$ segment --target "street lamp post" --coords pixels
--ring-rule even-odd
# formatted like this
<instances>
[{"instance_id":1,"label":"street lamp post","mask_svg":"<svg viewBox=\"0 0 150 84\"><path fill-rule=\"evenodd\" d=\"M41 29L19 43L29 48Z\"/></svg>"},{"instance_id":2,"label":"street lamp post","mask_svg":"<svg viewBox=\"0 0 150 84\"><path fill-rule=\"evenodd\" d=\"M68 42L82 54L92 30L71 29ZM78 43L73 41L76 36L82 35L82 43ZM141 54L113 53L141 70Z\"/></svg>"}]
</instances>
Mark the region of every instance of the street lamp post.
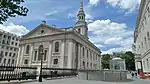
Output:
<instances>
[{"instance_id":1,"label":"street lamp post","mask_svg":"<svg viewBox=\"0 0 150 84\"><path fill-rule=\"evenodd\" d=\"M39 82L42 82L42 70L43 58L43 53L44 55L43 50L43 45L40 45L39 48L39 53L41 58L41 62L40 73L39 78Z\"/></svg>"}]
</instances>

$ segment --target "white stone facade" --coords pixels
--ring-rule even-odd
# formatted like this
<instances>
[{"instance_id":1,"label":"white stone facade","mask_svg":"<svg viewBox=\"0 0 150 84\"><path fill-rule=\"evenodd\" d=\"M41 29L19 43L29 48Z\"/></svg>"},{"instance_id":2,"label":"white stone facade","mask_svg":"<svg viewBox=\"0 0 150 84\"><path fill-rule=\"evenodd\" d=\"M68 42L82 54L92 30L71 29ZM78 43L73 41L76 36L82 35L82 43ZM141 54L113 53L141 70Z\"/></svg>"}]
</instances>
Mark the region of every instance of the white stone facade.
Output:
<instances>
[{"instance_id":1,"label":"white stone facade","mask_svg":"<svg viewBox=\"0 0 150 84\"><path fill-rule=\"evenodd\" d=\"M16 65L17 58L18 54L19 46L19 36L13 34L2 30L0 30L0 66L3 65Z\"/></svg>"},{"instance_id":2,"label":"white stone facade","mask_svg":"<svg viewBox=\"0 0 150 84\"><path fill-rule=\"evenodd\" d=\"M71 28L57 28L54 26L48 26L44 20L43 23L38 26L33 30L24 36L20 39L20 47L18 60L17 64L20 66L29 66L40 67L40 57L38 57L39 55L39 50L38 50L40 45L43 45L44 48L43 53L44 51L43 60L43 67L52 68L68 68L87 69L93 69L100 70L101 68L101 52L99 48L98 48L92 43L88 40L87 35L87 24L83 24L86 23L84 18L85 18L84 12L85 11L81 11L78 17L82 16L81 20L80 28L77 28L80 26L75 25L75 27ZM82 10L83 10L83 3L81 3L82 8L81 6ZM81 29L81 32L78 31L78 29ZM80 20L76 21L79 22L80 22ZM82 27L83 25L83 29Z\"/></svg>"},{"instance_id":3,"label":"white stone facade","mask_svg":"<svg viewBox=\"0 0 150 84\"><path fill-rule=\"evenodd\" d=\"M150 31L150 27L149 29L150 25L150 0L141 0L141 6L140 4L139 14L137 19L136 28L134 32L134 52L136 55L135 59L136 63L136 69L141 69L141 67L140 60L142 63L142 67L144 72L150 72L150 33L149 35Z\"/></svg>"},{"instance_id":4,"label":"white stone facade","mask_svg":"<svg viewBox=\"0 0 150 84\"><path fill-rule=\"evenodd\" d=\"M88 40L83 37L79 33L74 30L67 31L63 31L52 33L52 31L57 31L57 29L55 28L53 28L45 24L41 24L40 26L30 33L23 37L20 41L20 47L18 61L18 65L21 66L40 66L40 58L38 61L38 49L40 45L43 45L44 47L44 54L46 51L46 55L44 56L43 57L43 67L56 68L54 67L61 68L77 68L77 67L81 69L81 68L90 69L100 69L101 67L101 62L100 55L101 53L99 49L95 46ZM58 41L59 46L58 47L58 51L56 50L55 52L56 45L55 45ZM58 63L54 63L54 59L55 60L58 59ZM43 29L44 31L44 33L39 34ZM29 46L29 48L26 47ZM42 30L41 29L42 27Z\"/></svg>"}]
</instances>

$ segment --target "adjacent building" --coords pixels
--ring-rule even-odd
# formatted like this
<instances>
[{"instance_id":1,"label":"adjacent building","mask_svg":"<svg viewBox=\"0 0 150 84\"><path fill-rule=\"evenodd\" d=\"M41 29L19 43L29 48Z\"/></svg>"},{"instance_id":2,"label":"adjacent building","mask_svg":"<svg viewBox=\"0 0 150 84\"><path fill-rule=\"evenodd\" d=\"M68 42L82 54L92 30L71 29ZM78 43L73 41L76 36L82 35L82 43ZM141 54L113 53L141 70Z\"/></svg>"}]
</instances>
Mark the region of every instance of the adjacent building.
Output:
<instances>
[{"instance_id":1,"label":"adjacent building","mask_svg":"<svg viewBox=\"0 0 150 84\"><path fill-rule=\"evenodd\" d=\"M34 29L30 32L22 37L20 40L20 45L19 54L18 58L17 65L22 66L38 67L38 70L40 67L41 57L42 55L43 63L43 67L48 68L68 68L87 69L97 69L97 70L101 69L101 61L100 56L101 58L101 53L100 49L95 46L94 44L89 41L88 36L88 29L87 24L85 20L85 16L86 16L83 9L83 2L81 2L79 11L77 15L77 21L74 26L75 27L65 28L58 28L55 26L50 26L44 21ZM40 48L38 48L42 46L43 48L43 53L44 54L40 55Z\"/></svg>"},{"instance_id":2,"label":"adjacent building","mask_svg":"<svg viewBox=\"0 0 150 84\"><path fill-rule=\"evenodd\" d=\"M150 72L150 27L149 29L150 25L150 0L141 0L141 2L138 16L136 26L134 33L134 40L133 49L136 56L135 59L136 70L143 70L145 72Z\"/></svg>"},{"instance_id":3,"label":"adjacent building","mask_svg":"<svg viewBox=\"0 0 150 84\"><path fill-rule=\"evenodd\" d=\"M16 65L17 58L19 47L19 36L16 35L2 30L0 30L0 66L4 65L7 66L12 65L10 66L15 65Z\"/></svg>"}]
</instances>

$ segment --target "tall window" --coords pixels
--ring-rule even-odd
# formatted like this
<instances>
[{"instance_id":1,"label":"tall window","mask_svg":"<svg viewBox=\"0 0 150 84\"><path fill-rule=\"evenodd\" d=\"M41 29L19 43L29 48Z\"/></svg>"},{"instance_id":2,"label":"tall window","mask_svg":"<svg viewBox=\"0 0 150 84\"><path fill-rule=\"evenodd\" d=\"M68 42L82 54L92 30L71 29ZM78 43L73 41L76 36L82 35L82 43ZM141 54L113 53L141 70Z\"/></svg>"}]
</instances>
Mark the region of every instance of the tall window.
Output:
<instances>
[{"instance_id":1,"label":"tall window","mask_svg":"<svg viewBox=\"0 0 150 84\"><path fill-rule=\"evenodd\" d=\"M58 64L58 59L54 59L53 64Z\"/></svg>"},{"instance_id":2,"label":"tall window","mask_svg":"<svg viewBox=\"0 0 150 84\"><path fill-rule=\"evenodd\" d=\"M89 56L88 48L87 51L87 60Z\"/></svg>"},{"instance_id":3,"label":"tall window","mask_svg":"<svg viewBox=\"0 0 150 84\"><path fill-rule=\"evenodd\" d=\"M84 58L84 46L82 49L83 56Z\"/></svg>"},{"instance_id":4,"label":"tall window","mask_svg":"<svg viewBox=\"0 0 150 84\"><path fill-rule=\"evenodd\" d=\"M34 54L34 61L36 61L37 55L37 51L35 51Z\"/></svg>"},{"instance_id":5,"label":"tall window","mask_svg":"<svg viewBox=\"0 0 150 84\"><path fill-rule=\"evenodd\" d=\"M146 37L144 37L145 45L145 46L147 50L147 46Z\"/></svg>"},{"instance_id":6,"label":"tall window","mask_svg":"<svg viewBox=\"0 0 150 84\"><path fill-rule=\"evenodd\" d=\"M82 15L82 19L83 21L83 17Z\"/></svg>"},{"instance_id":7,"label":"tall window","mask_svg":"<svg viewBox=\"0 0 150 84\"><path fill-rule=\"evenodd\" d=\"M44 62L46 60L47 54L47 50L45 50L44 53Z\"/></svg>"},{"instance_id":8,"label":"tall window","mask_svg":"<svg viewBox=\"0 0 150 84\"><path fill-rule=\"evenodd\" d=\"M8 61L8 65L10 65L10 58Z\"/></svg>"},{"instance_id":9,"label":"tall window","mask_svg":"<svg viewBox=\"0 0 150 84\"><path fill-rule=\"evenodd\" d=\"M26 54L29 54L30 46L28 44L26 47Z\"/></svg>"},{"instance_id":10,"label":"tall window","mask_svg":"<svg viewBox=\"0 0 150 84\"><path fill-rule=\"evenodd\" d=\"M148 13L148 18L150 15L150 11L149 6L147 9Z\"/></svg>"},{"instance_id":11,"label":"tall window","mask_svg":"<svg viewBox=\"0 0 150 84\"><path fill-rule=\"evenodd\" d=\"M147 32L147 36L149 39L149 32Z\"/></svg>"},{"instance_id":12,"label":"tall window","mask_svg":"<svg viewBox=\"0 0 150 84\"><path fill-rule=\"evenodd\" d=\"M3 51L1 51L0 56L3 56Z\"/></svg>"},{"instance_id":13,"label":"tall window","mask_svg":"<svg viewBox=\"0 0 150 84\"><path fill-rule=\"evenodd\" d=\"M14 58L12 61L12 64L14 64Z\"/></svg>"},{"instance_id":14,"label":"tall window","mask_svg":"<svg viewBox=\"0 0 150 84\"><path fill-rule=\"evenodd\" d=\"M0 64L2 60L2 59L1 57L0 60Z\"/></svg>"},{"instance_id":15,"label":"tall window","mask_svg":"<svg viewBox=\"0 0 150 84\"><path fill-rule=\"evenodd\" d=\"M55 42L55 52L59 52L59 42Z\"/></svg>"},{"instance_id":16,"label":"tall window","mask_svg":"<svg viewBox=\"0 0 150 84\"><path fill-rule=\"evenodd\" d=\"M147 66L148 70L150 67L149 63L149 59L147 59Z\"/></svg>"},{"instance_id":17,"label":"tall window","mask_svg":"<svg viewBox=\"0 0 150 84\"><path fill-rule=\"evenodd\" d=\"M6 57L3 62L4 66L6 63Z\"/></svg>"}]
</instances>

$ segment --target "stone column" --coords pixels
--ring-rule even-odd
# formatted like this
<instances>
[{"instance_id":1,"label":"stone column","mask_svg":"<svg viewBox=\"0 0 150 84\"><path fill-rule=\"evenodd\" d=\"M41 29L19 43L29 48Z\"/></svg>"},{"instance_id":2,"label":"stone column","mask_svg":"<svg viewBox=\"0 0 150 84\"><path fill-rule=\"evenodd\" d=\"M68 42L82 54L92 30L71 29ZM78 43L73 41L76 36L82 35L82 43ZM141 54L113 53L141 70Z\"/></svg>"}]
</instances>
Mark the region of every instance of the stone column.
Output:
<instances>
[{"instance_id":1,"label":"stone column","mask_svg":"<svg viewBox=\"0 0 150 84\"><path fill-rule=\"evenodd\" d=\"M19 48L20 47L18 51L17 61L16 65L17 67L20 63L21 56L22 46L20 44Z\"/></svg>"},{"instance_id":2,"label":"stone column","mask_svg":"<svg viewBox=\"0 0 150 84\"><path fill-rule=\"evenodd\" d=\"M24 54L25 50L24 52L25 45L23 44L22 43L20 53L18 57L21 57L17 60L19 60L18 65L21 66L23 65L23 60Z\"/></svg>"},{"instance_id":3,"label":"stone column","mask_svg":"<svg viewBox=\"0 0 150 84\"><path fill-rule=\"evenodd\" d=\"M51 63L52 51L52 41L50 41L49 44L49 49L47 59L48 66L47 64L48 68L51 68L51 65L52 61Z\"/></svg>"},{"instance_id":4,"label":"stone column","mask_svg":"<svg viewBox=\"0 0 150 84\"><path fill-rule=\"evenodd\" d=\"M68 65L67 63L68 67L68 68L72 68L73 64L72 66L72 62L73 60L72 61L73 55L72 57L73 53L72 55L73 50L72 46L73 48L73 44L72 40L69 40L68 45Z\"/></svg>"},{"instance_id":5,"label":"stone column","mask_svg":"<svg viewBox=\"0 0 150 84\"><path fill-rule=\"evenodd\" d=\"M34 50L33 52L34 47L33 49L33 44L31 44L30 52L29 55L30 53L29 58L29 68L31 66L33 59L34 55L33 54Z\"/></svg>"},{"instance_id":6,"label":"stone column","mask_svg":"<svg viewBox=\"0 0 150 84\"><path fill-rule=\"evenodd\" d=\"M64 68L64 58L65 52L64 54L65 50L65 41L63 39L61 42L61 46L60 49L61 47L60 52L61 52L60 56L61 56L59 60L60 61L59 64L60 62L59 66L60 68Z\"/></svg>"},{"instance_id":7,"label":"stone column","mask_svg":"<svg viewBox=\"0 0 150 84\"><path fill-rule=\"evenodd\" d=\"M87 69L87 46L85 49L85 69Z\"/></svg>"},{"instance_id":8,"label":"stone column","mask_svg":"<svg viewBox=\"0 0 150 84\"><path fill-rule=\"evenodd\" d=\"M78 45L78 50L77 48L78 52L78 68L76 69L80 69L81 67L81 48L79 43Z\"/></svg>"}]
</instances>

